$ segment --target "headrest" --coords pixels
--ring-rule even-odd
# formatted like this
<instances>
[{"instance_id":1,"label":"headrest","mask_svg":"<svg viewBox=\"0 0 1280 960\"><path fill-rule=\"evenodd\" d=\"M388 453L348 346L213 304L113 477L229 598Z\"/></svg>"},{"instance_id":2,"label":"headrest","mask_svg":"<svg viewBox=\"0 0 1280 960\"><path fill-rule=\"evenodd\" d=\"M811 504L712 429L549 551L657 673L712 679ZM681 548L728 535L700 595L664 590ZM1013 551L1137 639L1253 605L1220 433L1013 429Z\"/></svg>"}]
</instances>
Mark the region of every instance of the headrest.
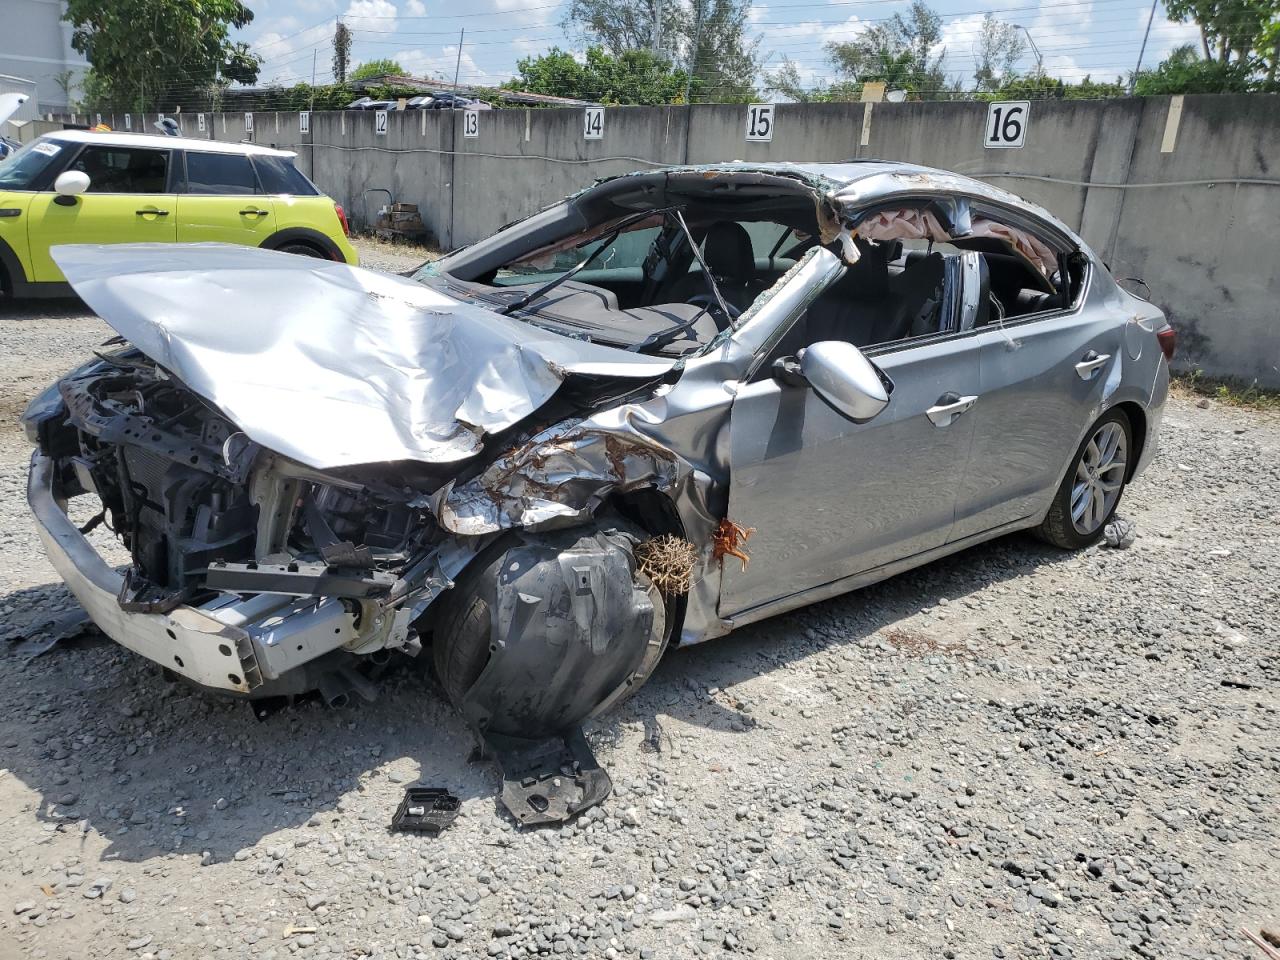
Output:
<instances>
[{"instance_id":1,"label":"headrest","mask_svg":"<svg viewBox=\"0 0 1280 960\"><path fill-rule=\"evenodd\" d=\"M705 235L703 247L703 255L714 278L738 282L747 282L755 279L756 275L754 254L750 236L744 227L733 221L719 221L710 225Z\"/></svg>"},{"instance_id":2,"label":"headrest","mask_svg":"<svg viewBox=\"0 0 1280 960\"><path fill-rule=\"evenodd\" d=\"M855 238L855 242L860 254L859 260L847 270L845 277L840 281L856 299L872 299L887 295L889 277L888 264L900 255L902 245L900 241L873 244L860 238Z\"/></svg>"}]
</instances>

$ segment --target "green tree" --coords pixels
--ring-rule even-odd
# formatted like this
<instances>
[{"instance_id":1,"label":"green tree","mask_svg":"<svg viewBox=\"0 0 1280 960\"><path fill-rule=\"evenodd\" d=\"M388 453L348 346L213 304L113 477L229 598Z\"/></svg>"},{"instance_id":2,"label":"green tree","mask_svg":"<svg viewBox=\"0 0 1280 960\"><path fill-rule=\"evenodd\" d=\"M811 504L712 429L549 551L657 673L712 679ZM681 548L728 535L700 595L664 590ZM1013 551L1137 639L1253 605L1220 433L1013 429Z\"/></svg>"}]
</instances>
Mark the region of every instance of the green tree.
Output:
<instances>
[{"instance_id":1,"label":"green tree","mask_svg":"<svg viewBox=\"0 0 1280 960\"><path fill-rule=\"evenodd\" d=\"M751 98L759 60L759 41L747 37L750 0L666 0L570 0L563 23L567 31L582 37L616 59L630 52L648 51L691 70L695 81L690 92L693 100L737 101Z\"/></svg>"},{"instance_id":2,"label":"green tree","mask_svg":"<svg viewBox=\"0 0 1280 960\"><path fill-rule=\"evenodd\" d=\"M1277 68L1276 34L1280 20L1280 3L1275 0L1167 0L1166 9L1170 19L1179 22L1193 21L1201 32L1202 60L1223 63L1256 61L1255 66L1273 79ZM1184 56L1179 63L1184 66L1187 62Z\"/></svg>"},{"instance_id":3,"label":"green tree","mask_svg":"<svg viewBox=\"0 0 1280 960\"><path fill-rule=\"evenodd\" d=\"M1260 83L1253 77L1254 65L1252 60L1227 61L1200 57L1193 44L1188 44L1176 49L1154 69L1140 71L1135 78L1134 93L1140 96L1197 93L1231 93L1246 92L1259 87Z\"/></svg>"},{"instance_id":4,"label":"green tree","mask_svg":"<svg viewBox=\"0 0 1280 960\"><path fill-rule=\"evenodd\" d=\"M778 70L764 73L763 77L765 93L779 93L787 100L798 103L817 102L824 99L822 87L804 88L797 66L789 57L784 57L781 65Z\"/></svg>"},{"instance_id":5,"label":"green tree","mask_svg":"<svg viewBox=\"0 0 1280 960\"><path fill-rule=\"evenodd\" d=\"M599 47L590 47L581 61L560 48L553 48L544 55L521 59L516 66L520 74L506 85L508 89L586 100L606 104L652 105L682 102L688 80L687 73L673 68L668 60L641 49L623 51L620 55L612 56Z\"/></svg>"},{"instance_id":6,"label":"green tree","mask_svg":"<svg viewBox=\"0 0 1280 960\"><path fill-rule=\"evenodd\" d=\"M692 0L690 8L685 11L682 29L684 46L688 53L685 62L701 85L692 97L695 102L749 102L755 98L754 82L760 63L760 38L749 39L747 34L750 0Z\"/></svg>"},{"instance_id":7,"label":"green tree","mask_svg":"<svg viewBox=\"0 0 1280 960\"><path fill-rule=\"evenodd\" d=\"M778 93L788 100L799 103L814 102L860 101L861 85L851 81L844 81L827 84L817 83L807 88L803 85L796 65L788 58L784 58L782 65L778 70L764 73L764 90L769 93Z\"/></svg>"},{"instance_id":8,"label":"green tree","mask_svg":"<svg viewBox=\"0 0 1280 960\"><path fill-rule=\"evenodd\" d=\"M391 59L378 59L360 63L350 74L349 79L353 81L363 80L385 76L403 76L409 73L396 61Z\"/></svg>"},{"instance_id":9,"label":"green tree","mask_svg":"<svg viewBox=\"0 0 1280 960\"><path fill-rule=\"evenodd\" d=\"M942 66L945 49L933 54L941 39L941 18L921 0L914 0L906 16L900 13L885 21L869 25L852 41L827 43L826 48L829 59L840 76L856 84L872 81L884 82L889 89L905 90L912 99L935 99L947 96L954 92L946 82Z\"/></svg>"},{"instance_id":10,"label":"green tree","mask_svg":"<svg viewBox=\"0 0 1280 960\"><path fill-rule=\"evenodd\" d=\"M53 79L63 94L68 111L74 111L78 106L75 95L76 88L80 85L73 70L65 70L55 74Z\"/></svg>"},{"instance_id":11,"label":"green tree","mask_svg":"<svg viewBox=\"0 0 1280 960\"><path fill-rule=\"evenodd\" d=\"M114 105L144 111L156 105L191 98L192 93L221 82L253 83L257 79L260 59L251 53L247 44L230 40L230 29L248 26L254 14L239 0L67 0L63 18L73 26L72 47L86 57L92 67L93 79L84 89L100 98L99 105Z\"/></svg>"},{"instance_id":12,"label":"green tree","mask_svg":"<svg viewBox=\"0 0 1280 960\"><path fill-rule=\"evenodd\" d=\"M1020 27L997 19L989 12L984 15L977 41L973 44L973 54L976 66L974 76L977 91L986 91L994 89L1013 74L1013 66L1025 51L1026 46Z\"/></svg>"},{"instance_id":13,"label":"green tree","mask_svg":"<svg viewBox=\"0 0 1280 960\"><path fill-rule=\"evenodd\" d=\"M336 83L343 84L347 81L350 61L352 42L352 35L350 30L340 18L336 21L333 42L332 73Z\"/></svg>"},{"instance_id":14,"label":"green tree","mask_svg":"<svg viewBox=\"0 0 1280 960\"><path fill-rule=\"evenodd\" d=\"M567 31L589 40L614 57L633 50L647 50L659 52L674 60L679 58L684 24L683 10L675 0L571 0L565 13L562 24Z\"/></svg>"},{"instance_id":15,"label":"green tree","mask_svg":"<svg viewBox=\"0 0 1280 960\"><path fill-rule=\"evenodd\" d=\"M1024 76L1011 76L992 90L978 93L983 100L1052 99L1099 99L1122 96L1125 88L1118 77L1115 82L1094 81L1088 74L1079 82L1074 84L1049 76L1040 70Z\"/></svg>"}]
</instances>

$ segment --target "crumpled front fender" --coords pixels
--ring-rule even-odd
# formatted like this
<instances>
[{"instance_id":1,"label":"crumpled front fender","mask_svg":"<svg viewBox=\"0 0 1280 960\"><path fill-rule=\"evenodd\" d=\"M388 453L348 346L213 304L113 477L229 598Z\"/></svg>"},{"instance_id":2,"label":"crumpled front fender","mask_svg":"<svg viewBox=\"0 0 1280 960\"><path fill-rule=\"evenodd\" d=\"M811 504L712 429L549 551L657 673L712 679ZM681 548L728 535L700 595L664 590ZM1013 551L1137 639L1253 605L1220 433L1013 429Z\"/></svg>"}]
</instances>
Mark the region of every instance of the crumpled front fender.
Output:
<instances>
[{"instance_id":1,"label":"crumpled front fender","mask_svg":"<svg viewBox=\"0 0 1280 960\"><path fill-rule=\"evenodd\" d=\"M445 485L433 498L432 510L443 527L456 535L477 536L514 528L536 529L577 524L592 516L609 496L647 487L670 491L682 472L675 453L639 438L627 437L581 421L570 424L561 424L537 435L466 483Z\"/></svg>"}]
</instances>

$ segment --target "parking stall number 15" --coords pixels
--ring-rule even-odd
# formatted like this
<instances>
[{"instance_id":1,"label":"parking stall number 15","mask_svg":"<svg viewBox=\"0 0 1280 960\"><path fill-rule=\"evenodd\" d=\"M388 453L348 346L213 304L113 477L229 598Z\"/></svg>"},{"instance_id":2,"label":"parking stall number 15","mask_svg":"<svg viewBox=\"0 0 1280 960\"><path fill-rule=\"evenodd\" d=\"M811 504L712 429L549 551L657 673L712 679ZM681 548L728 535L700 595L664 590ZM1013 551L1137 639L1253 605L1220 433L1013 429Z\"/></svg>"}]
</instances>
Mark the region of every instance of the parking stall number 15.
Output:
<instances>
[{"instance_id":1,"label":"parking stall number 15","mask_svg":"<svg viewBox=\"0 0 1280 960\"><path fill-rule=\"evenodd\" d=\"M750 104L748 110L745 140L755 142L770 142L773 138L773 130L774 104Z\"/></svg>"}]
</instances>

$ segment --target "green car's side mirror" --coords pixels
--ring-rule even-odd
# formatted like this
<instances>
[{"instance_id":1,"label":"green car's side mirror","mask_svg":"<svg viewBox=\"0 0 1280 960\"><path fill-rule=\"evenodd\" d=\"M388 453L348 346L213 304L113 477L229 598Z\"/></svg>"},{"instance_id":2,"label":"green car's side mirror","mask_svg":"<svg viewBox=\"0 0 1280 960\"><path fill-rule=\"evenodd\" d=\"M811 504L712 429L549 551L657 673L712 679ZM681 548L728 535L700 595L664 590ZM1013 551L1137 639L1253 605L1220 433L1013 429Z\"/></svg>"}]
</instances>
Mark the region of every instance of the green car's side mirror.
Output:
<instances>
[{"instance_id":1,"label":"green car's side mirror","mask_svg":"<svg viewBox=\"0 0 1280 960\"><path fill-rule=\"evenodd\" d=\"M54 183L54 190L58 195L54 202L63 205L75 205L77 197L87 191L90 184L90 178L86 173L79 171L65 171L58 176Z\"/></svg>"}]
</instances>

